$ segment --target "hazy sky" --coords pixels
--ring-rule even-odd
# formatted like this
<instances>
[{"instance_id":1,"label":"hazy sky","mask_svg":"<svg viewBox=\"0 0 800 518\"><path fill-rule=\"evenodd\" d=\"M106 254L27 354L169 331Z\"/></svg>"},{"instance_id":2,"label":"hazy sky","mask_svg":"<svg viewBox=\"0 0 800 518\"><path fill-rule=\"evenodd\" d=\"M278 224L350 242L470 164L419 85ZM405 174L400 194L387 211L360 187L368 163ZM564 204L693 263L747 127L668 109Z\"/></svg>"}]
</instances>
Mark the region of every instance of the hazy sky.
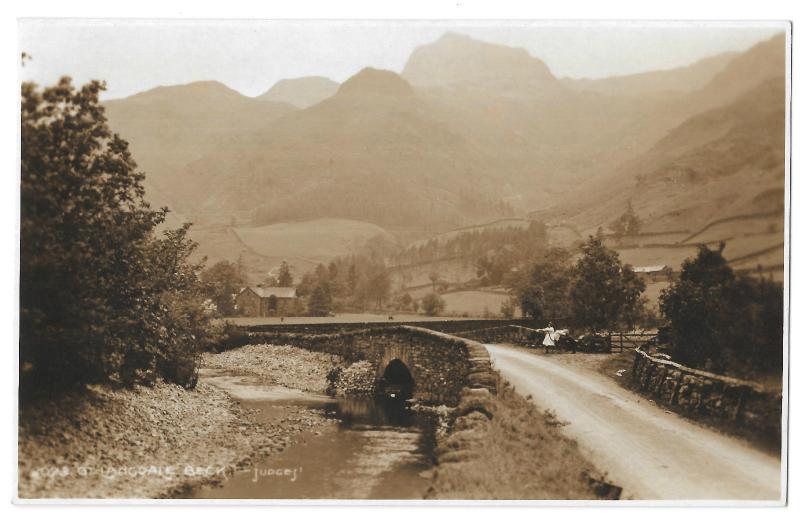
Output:
<instances>
[{"instance_id":1,"label":"hazy sky","mask_svg":"<svg viewBox=\"0 0 800 518\"><path fill-rule=\"evenodd\" d=\"M21 72L22 79L50 85L63 75L70 75L79 84L91 79L105 79L109 85L105 98L121 97L162 85L180 84L201 80L217 80L249 96L261 94L282 78L321 74L340 82L367 66L400 71L414 47L434 41L448 30L463 33L482 40L524 48L544 61L557 77L602 77L684 66L704 57L732 50L742 50L785 29L779 24L721 24L667 25L663 22L614 24L595 22L406 22L203 21L23 20L19 22L20 49L34 56Z\"/></svg>"}]
</instances>

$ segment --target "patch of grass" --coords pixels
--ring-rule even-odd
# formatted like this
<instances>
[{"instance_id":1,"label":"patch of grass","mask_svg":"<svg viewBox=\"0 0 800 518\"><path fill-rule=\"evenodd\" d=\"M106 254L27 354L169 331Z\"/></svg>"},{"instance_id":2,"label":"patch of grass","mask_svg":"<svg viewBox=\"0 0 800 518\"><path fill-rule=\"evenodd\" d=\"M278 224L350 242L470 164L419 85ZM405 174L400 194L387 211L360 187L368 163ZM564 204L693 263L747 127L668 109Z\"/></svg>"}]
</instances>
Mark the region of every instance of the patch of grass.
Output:
<instances>
[{"instance_id":1,"label":"patch of grass","mask_svg":"<svg viewBox=\"0 0 800 518\"><path fill-rule=\"evenodd\" d=\"M501 304L511 296L507 295L475 290L471 291L460 291L445 293L441 295L446 304L445 312L457 314L468 314L474 316L483 316L487 310L489 314L498 315L501 313Z\"/></svg>"},{"instance_id":2,"label":"patch of grass","mask_svg":"<svg viewBox=\"0 0 800 518\"><path fill-rule=\"evenodd\" d=\"M440 440L437 450L439 462L427 497L439 499L598 499L603 477L591 463L580 453L576 442L563 436L559 430L562 425L551 413L542 413L530 401L517 394L507 382L499 380L495 396L484 390L473 390L463 398L455 412L457 416L447 437Z\"/></svg>"},{"instance_id":3,"label":"patch of grass","mask_svg":"<svg viewBox=\"0 0 800 518\"><path fill-rule=\"evenodd\" d=\"M308 221L280 223L256 227L236 227L234 231L240 240L259 254L292 258L297 257L326 262L335 257L355 252L371 238L381 236L391 242L395 239L388 232L376 225L360 221L332 218L322 218Z\"/></svg>"}]
</instances>

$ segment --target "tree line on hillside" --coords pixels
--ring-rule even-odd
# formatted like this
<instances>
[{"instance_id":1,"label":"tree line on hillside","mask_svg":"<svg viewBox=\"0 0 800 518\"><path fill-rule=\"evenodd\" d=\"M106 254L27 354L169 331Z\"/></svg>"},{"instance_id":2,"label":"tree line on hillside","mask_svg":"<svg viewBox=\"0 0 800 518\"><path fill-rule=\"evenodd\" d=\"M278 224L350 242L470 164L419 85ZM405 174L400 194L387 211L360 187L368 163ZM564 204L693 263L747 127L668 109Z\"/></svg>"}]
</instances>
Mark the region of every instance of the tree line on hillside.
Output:
<instances>
[{"instance_id":1,"label":"tree line on hillside","mask_svg":"<svg viewBox=\"0 0 800 518\"><path fill-rule=\"evenodd\" d=\"M399 265L425 263L458 257L469 261L476 267L476 275L482 285L500 285L508 274L525 262L543 255L547 246L546 226L539 221L532 221L525 227L486 228L460 232L452 238L430 239L421 244L413 245L391 256L392 264Z\"/></svg>"}]
</instances>

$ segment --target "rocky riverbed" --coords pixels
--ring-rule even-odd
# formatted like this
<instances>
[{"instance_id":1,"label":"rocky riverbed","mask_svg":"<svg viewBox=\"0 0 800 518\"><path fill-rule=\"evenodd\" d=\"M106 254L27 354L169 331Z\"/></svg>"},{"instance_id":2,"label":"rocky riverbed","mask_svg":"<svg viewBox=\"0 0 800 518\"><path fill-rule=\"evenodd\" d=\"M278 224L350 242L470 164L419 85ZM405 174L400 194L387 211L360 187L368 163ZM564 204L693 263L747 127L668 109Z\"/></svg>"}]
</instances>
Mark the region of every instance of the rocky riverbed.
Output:
<instances>
[{"instance_id":1,"label":"rocky riverbed","mask_svg":"<svg viewBox=\"0 0 800 518\"><path fill-rule=\"evenodd\" d=\"M251 463L253 458L267 456L285 449L302 432L324 429L330 423L323 413L306 407L285 405L266 422L259 420L225 390L205 381L202 377L195 390L188 390L166 383L128 389L114 389L104 386L93 386L19 409L19 498L153 498L175 496L198 483L225 479L236 470ZM286 346L257 345L204 356L204 367L248 373L274 384L298 390L319 393L327 387L326 375L338 362L337 357Z\"/></svg>"},{"instance_id":2,"label":"rocky riverbed","mask_svg":"<svg viewBox=\"0 0 800 518\"><path fill-rule=\"evenodd\" d=\"M345 365L340 357L326 353L314 352L286 345L258 344L246 346L216 354L206 353L203 359L203 368L221 369L255 376L268 383L294 389L310 392L322 393L328 388L327 374L336 367Z\"/></svg>"}]
</instances>

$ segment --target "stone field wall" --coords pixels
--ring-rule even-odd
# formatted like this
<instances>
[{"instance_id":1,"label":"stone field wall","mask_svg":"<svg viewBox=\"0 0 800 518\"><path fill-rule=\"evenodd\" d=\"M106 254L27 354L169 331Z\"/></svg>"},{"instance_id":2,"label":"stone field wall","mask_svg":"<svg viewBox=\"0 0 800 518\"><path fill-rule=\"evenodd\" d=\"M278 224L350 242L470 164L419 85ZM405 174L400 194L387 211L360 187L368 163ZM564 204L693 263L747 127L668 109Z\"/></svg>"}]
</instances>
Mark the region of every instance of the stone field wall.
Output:
<instances>
[{"instance_id":1,"label":"stone field wall","mask_svg":"<svg viewBox=\"0 0 800 518\"><path fill-rule=\"evenodd\" d=\"M637 348L632 375L634 383L637 389L644 393L649 394L659 401L697 415L704 415L730 422L738 426L765 433L773 439L781 437L781 420L782 398L780 393L771 392L756 384L687 367L668 360L651 356L643 350Z\"/></svg>"}]
</instances>

